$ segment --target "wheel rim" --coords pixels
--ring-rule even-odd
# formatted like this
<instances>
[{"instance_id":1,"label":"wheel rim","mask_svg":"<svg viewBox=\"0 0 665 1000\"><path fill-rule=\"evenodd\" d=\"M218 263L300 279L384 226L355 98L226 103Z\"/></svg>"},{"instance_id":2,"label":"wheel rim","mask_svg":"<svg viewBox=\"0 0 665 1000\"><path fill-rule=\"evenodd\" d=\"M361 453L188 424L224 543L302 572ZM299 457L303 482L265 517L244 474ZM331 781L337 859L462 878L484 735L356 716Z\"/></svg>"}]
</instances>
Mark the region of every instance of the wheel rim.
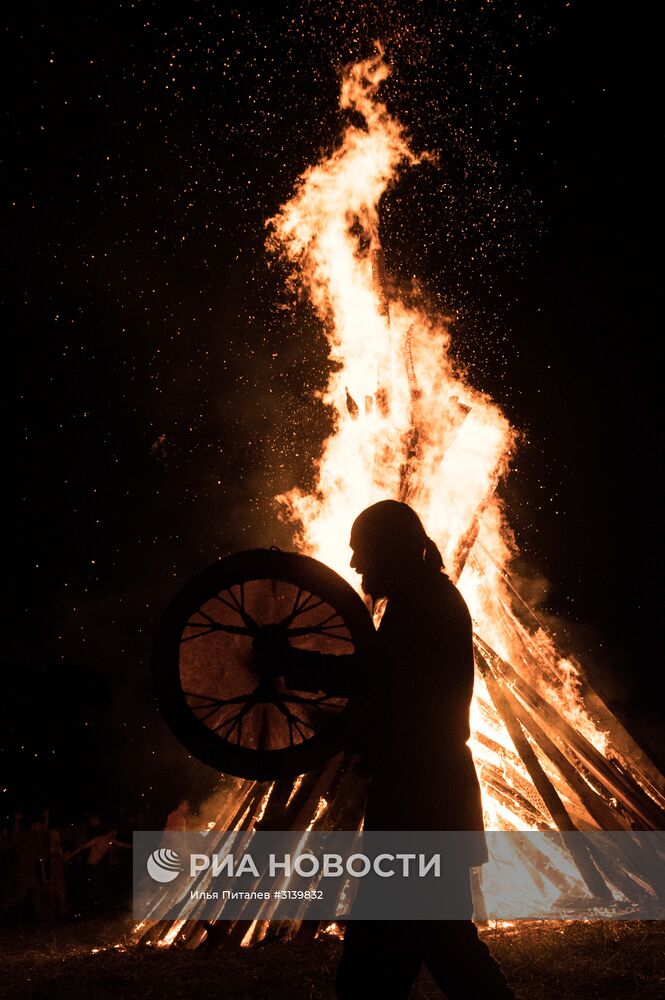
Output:
<instances>
[{"instance_id":1,"label":"wheel rim","mask_svg":"<svg viewBox=\"0 0 665 1000\"><path fill-rule=\"evenodd\" d=\"M284 637L296 648L340 655L353 652L361 662L366 661L375 632L366 606L349 584L321 562L293 553L262 549L237 553L208 567L181 590L167 610L159 629L153 659L153 674L160 710L176 736L190 752L206 763L226 773L262 780L294 776L318 766L345 746L350 699L329 694L287 689L283 678L272 676L258 665L251 646L256 635L272 632Z\"/></svg>"}]
</instances>

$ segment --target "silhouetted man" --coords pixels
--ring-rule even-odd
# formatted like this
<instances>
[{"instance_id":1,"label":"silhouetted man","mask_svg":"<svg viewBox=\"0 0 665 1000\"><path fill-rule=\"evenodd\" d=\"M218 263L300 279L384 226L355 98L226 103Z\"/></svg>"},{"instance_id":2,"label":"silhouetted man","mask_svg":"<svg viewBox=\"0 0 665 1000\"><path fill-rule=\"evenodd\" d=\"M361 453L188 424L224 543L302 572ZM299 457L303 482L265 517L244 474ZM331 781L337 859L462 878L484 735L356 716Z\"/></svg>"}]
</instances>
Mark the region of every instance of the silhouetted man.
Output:
<instances>
[{"instance_id":1,"label":"silhouetted man","mask_svg":"<svg viewBox=\"0 0 665 1000\"><path fill-rule=\"evenodd\" d=\"M352 750L361 754L371 775L365 811L365 830L484 831L480 789L469 746L469 719L474 677L471 617L462 596L444 572L441 555L414 511L407 504L384 500L364 510L353 524L350 542L353 553L351 565L361 576L363 590L374 599L387 597L387 605L377 633L377 651L371 670L357 670L353 685L349 685L355 722ZM484 836L477 836L448 878L447 886L464 905L466 919L441 921L349 921L346 926L343 955L337 974L337 994L342 999L377 997L386 1000L406 999L423 963L451 1000L509 1000L514 997L500 969L481 940L471 919L473 911L469 869L487 860ZM332 676L322 679L323 690L340 687ZM334 657L323 657L326 670L334 670ZM336 660L348 677L345 657Z\"/></svg>"}]
</instances>

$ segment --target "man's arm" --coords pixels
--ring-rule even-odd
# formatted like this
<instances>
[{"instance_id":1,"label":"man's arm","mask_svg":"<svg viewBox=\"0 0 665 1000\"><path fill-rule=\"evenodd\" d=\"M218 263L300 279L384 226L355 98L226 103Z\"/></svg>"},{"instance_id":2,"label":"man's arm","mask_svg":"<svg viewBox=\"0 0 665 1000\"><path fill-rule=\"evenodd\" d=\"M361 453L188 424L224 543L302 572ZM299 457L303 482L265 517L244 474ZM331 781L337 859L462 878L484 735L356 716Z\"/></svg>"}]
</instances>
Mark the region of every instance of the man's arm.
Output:
<instances>
[{"instance_id":1,"label":"man's arm","mask_svg":"<svg viewBox=\"0 0 665 1000\"><path fill-rule=\"evenodd\" d=\"M256 636L253 641L253 653L256 665L260 673L275 677L284 676L286 687L292 690L310 692L324 691L332 696L349 697L352 689L356 671L359 665L356 654L337 655L321 653L292 646L285 633L276 631L266 631Z\"/></svg>"},{"instance_id":2,"label":"man's arm","mask_svg":"<svg viewBox=\"0 0 665 1000\"><path fill-rule=\"evenodd\" d=\"M312 692L322 691L334 697L350 697L359 660L355 654L338 655L321 653L291 647L288 656L288 662L285 667L284 676L286 687L293 690Z\"/></svg>"}]
</instances>

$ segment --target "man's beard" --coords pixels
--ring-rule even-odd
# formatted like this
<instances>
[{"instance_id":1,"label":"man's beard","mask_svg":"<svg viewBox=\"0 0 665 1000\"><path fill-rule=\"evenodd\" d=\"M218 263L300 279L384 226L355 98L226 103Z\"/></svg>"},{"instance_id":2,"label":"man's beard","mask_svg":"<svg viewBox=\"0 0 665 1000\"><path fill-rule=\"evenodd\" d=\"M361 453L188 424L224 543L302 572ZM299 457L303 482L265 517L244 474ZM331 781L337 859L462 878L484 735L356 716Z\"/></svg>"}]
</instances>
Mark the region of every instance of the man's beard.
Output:
<instances>
[{"instance_id":1,"label":"man's beard","mask_svg":"<svg viewBox=\"0 0 665 1000\"><path fill-rule=\"evenodd\" d=\"M385 590L376 579L373 579L371 574L361 576L361 588L366 595L374 601L386 596L383 592Z\"/></svg>"}]
</instances>

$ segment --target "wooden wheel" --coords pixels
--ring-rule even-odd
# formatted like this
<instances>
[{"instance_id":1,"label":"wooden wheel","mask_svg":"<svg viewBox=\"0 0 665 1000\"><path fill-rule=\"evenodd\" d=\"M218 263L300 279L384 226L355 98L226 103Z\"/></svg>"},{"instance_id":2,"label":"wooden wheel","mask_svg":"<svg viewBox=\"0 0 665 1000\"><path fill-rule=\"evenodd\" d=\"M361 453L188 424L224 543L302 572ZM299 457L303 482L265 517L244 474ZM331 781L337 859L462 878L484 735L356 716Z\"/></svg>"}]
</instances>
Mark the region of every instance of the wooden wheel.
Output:
<instances>
[{"instance_id":1,"label":"wooden wheel","mask_svg":"<svg viewBox=\"0 0 665 1000\"><path fill-rule=\"evenodd\" d=\"M338 656L355 654L354 665L362 669L375 635L370 615L360 597L339 575L315 559L271 548L235 553L205 569L178 593L161 622L154 651L153 676L160 709L175 735L190 752L209 765L230 774L262 781L290 777L315 768L344 747L349 700L320 691L288 689L278 664L266 662L265 649L293 648Z\"/></svg>"}]
</instances>

